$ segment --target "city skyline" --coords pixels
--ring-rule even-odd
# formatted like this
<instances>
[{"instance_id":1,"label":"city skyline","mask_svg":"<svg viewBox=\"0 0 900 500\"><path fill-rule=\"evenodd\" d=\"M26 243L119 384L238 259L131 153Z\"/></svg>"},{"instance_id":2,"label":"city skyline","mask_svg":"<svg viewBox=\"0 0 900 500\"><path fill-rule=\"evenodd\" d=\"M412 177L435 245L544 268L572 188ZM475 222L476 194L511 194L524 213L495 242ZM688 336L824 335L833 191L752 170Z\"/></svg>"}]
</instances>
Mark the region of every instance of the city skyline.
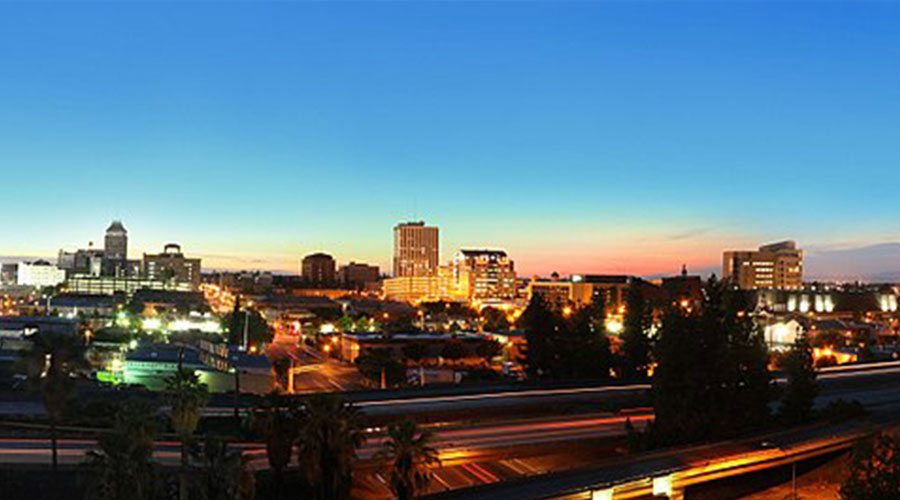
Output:
<instances>
[{"instance_id":1,"label":"city skyline","mask_svg":"<svg viewBox=\"0 0 900 500\"><path fill-rule=\"evenodd\" d=\"M721 268L721 252L792 238L808 252L808 276L861 277L897 275L900 241L891 188L898 179L893 117L897 115L900 70L892 64L900 38L894 27L900 6L864 3L850 11L840 5L658 4L479 5L428 4L357 4L354 10L321 4L216 5L4 4L0 18L0 48L10 54L8 78L0 78L6 119L0 122L0 156L7 192L2 202L0 255L53 258L58 250L102 245L103 228L111 219L125 220L132 255L155 251L173 240L214 268L265 269L296 273L302 255L325 250L341 262L368 262L391 269L391 227L401 221L422 219L441 228L441 262L461 248L504 248L515 261L518 274L581 273L676 274L682 265L704 272Z\"/></svg>"},{"instance_id":2,"label":"city skyline","mask_svg":"<svg viewBox=\"0 0 900 500\"><path fill-rule=\"evenodd\" d=\"M805 280L828 280L873 282L898 280L900 271L878 272L881 268L892 269L893 264L900 259L900 244L884 244L858 248L803 248L803 254L806 261ZM284 268L258 266L258 262L237 260L234 266L221 266L224 256L190 252L194 256L214 262L203 269L210 271L269 271L279 274L300 275L303 259L320 252L336 257L335 263L340 266L353 263L360 264L373 264L389 275L391 264L383 265L376 260L364 262L323 247L306 253L286 256ZM576 274L623 274L647 277L673 276L681 272L682 268L657 272L636 272L632 269L604 267L583 268L561 265L545 272L519 272L518 277L547 276L554 272L564 276ZM7 263L36 260L56 261L58 254L12 255L0 255L0 262ZM478 249L478 245L464 245L451 249L447 248L442 242L438 265L452 263L453 257L458 251ZM134 257L153 252L162 247L181 244L171 239L155 248L147 248L132 241L128 256ZM721 264L689 268L691 273L706 276L713 274L723 277L724 271ZM103 241L99 245L93 240L86 240L87 244L59 247L59 251L71 251L82 247L103 250ZM501 245L483 245L482 249L507 250ZM730 247L719 252L720 264L722 252L741 251L734 247ZM401 224L424 221L397 221ZM123 222L115 219L113 224ZM855 266L848 268L848 262ZM688 263L682 262L681 267Z\"/></svg>"}]
</instances>

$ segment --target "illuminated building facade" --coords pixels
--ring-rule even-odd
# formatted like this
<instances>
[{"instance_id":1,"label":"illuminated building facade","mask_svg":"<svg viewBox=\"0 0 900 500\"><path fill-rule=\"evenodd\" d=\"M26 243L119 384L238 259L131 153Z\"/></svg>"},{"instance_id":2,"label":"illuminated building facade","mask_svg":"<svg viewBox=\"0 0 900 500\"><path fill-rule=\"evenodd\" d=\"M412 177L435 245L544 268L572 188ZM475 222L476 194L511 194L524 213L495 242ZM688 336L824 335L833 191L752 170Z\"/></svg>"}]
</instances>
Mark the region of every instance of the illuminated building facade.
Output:
<instances>
[{"instance_id":1,"label":"illuminated building facade","mask_svg":"<svg viewBox=\"0 0 900 500\"><path fill-rule=\"evenodd\" d=\"M397 224L394 229L393 278L408 277L436 276L439 264L439 235L438 228L433 226L426 226L423 221Z\"/></svg>"},{"instance_id":2,"label":"illuminated building facade","mask_svg":"<svg viewBox=\"0 0 900 500\"><path fill-rule=\"evenodd\" d=\"M65 281L65 271L46 261L40 260L33 262L22 262L18 264L16 275L16 284L22 286L30 286L39 288L48 287L53 287Z\"/></svg>"},{"instance_id":3,"label":"illuminated building facade","mask_svg":"<svg viewBox=\"0 0 900 500\"><path fill-rule=\"evenodd\" d=\"M187 291L195 290L191 282L164 281L156 279L149 279L138 277L119 277L85 276L77 275L68 278L65 283L65 291L76 294L104 294L108 295L120 293L130 296L139 290L145 289L162 290Z\"/></svg>"},{"instance_id":4,"label":"illuminated building facade","mask_svg":"<svg viewBox=\"0 0 900 500\"><path fill-rule=\"evenodd\" d=\"M186 258L181 251L181 247L177 244L171 243L165 246L162 254L144 254L143 263L143 277L149 280L190 284L193 289L198 289L201 281L201 260L197 258Z\"/></svg>"},{"instance_id":5,"label":"illuminated building facade","mask_svg":"<svg viewBox=\"0 0 900 500\"><path fill-rule=\"evenodd\" d=\"M803 259L802 250L798 249L794 241L785 241L759 247L758 251L726 251L723 255L723 279L730 279L738 288L746 290L767 289L797 290L803 287Z\"/></svg>"},{"instance_id":6,"label":"illuminated building facade","mask_svg":"<svg viewBox=\"0 0 900 500\"><path fill-rule=\"evenodd\" d=\"M453 274L453 269L448 266L442 266L437 269L437 274L433 276L405 276L386 279L383 282L383 294L386 299L412 303L440 301L466 301L468 297L468 287L456 280Z\"/></svg>"},{"instance_id":7,"label":"illuminated building facade","mask_svg":"<svg viewBox=\"0 0 900 500\"><path fill-rule=\"evenodd\" d=\"M499 301L515 299L517 290L516 277L513 262L503 250L468 250L464 249L457 253L453 262L454 277L461 286L467 290L467 297L470 302Z\"/></svg>"},{"instance_id":8,"label":"illuminated building facade","mask_svg":"<svg viewBox=\"0 0 900 500\"><path fill-rule=\"evenodd\" d=\"M534 295L539 295L551 309L560 310L567 306L578 307L586 306L596 299L601 299L610 313L615 314L622 309L627 298L627 292L629 288L635 281L633 277L625 275L571 275L568 280L562 280L556 279L546 280L535 278L530 282L527 291L527 297L529 302ZM656 289L652 284L641 281L640 286Z\"/></svg>"},{"instance_id":9,"label":"illuminated building facade","mask_svg":"<svg viewBox=\"0 0 900 500\"><path fill-rule=\"evenodd\" d=\"M529 302L536 296L540 297L544 304L551 309L558 311L574 303L574 283L567 280L564 281L556 279L547 280L534 277L528 285L527 290L527 298Z\"/></svg>"}]
</instances>

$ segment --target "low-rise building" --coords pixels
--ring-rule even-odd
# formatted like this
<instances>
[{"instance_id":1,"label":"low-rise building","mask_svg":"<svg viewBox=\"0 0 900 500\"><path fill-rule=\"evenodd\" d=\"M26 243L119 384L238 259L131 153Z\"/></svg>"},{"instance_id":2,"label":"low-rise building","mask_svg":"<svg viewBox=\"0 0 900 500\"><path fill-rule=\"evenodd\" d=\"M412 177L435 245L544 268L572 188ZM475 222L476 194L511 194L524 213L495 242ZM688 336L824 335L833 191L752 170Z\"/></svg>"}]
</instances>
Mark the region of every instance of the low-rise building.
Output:
<instances>
[{"instance_id":1,"label":"low-rise building","mask_svg":"<svg viewBox=\"0 0 900 500\"><path fill-rule=\"evenodd\" d=\"M59 268L47 261L41 260L31 262L22 262L17 265L16 278L16 284L22 286L30 286L38 288L49 287L54 287L65 281L66 277L65 271Z\"/></svg>"},{"instance_id":2,"label":"low-rise building","mask_svg":"<svg viewBox=\"0 0 900 500\"><path fill-rule=\"evenodd\" d=\"M394 333L387 335L380 333L344 333L339 336L341 358L346 361L353 362L360 356L373 351L386 351L396 359L406 359L408 352L404 351L411 345L416 345L422 358L437 359L442 357L448 344L456 344L461 347L459 359L472 361L480 359L477 349L484 342L491 338L482 335L467 333Z\"/></svg>"},{"instance_id":3,"label":"low-rise building","mask_svg":"<svg viewBox=\"0 0 900 500\"><path fill-rule=\"evenodd\" d=\"M535 277L529 284L527 291L527 297L529 301L536 295L540 296L551 309L561 310L567 307L579 308L587 305L598 299L603 301L608 312L621 313L624 307L629 287L634 283L638 283L642 286L655 288L653 284L625 275L608 275L576 274L563 281L557 277L546 280Z\"/></svg>"},{"instance_id":4,"label":"low-rise building","mask_svg":"<svg viewBox=\"0 0 900 500\"><path fill-rule=\"evenodd\" d=\"M365 289L368 284L378 282L379 278L379 267L362 263L351 262L340 267L337 274L337 279L340 285L346 288L361 290Z\"/></svg>"},{"instance_id":5,"label":"low-rise building","mask_svg":"<svg viewBox=\"0 0 900 500\"><path fill-rule=\"evenodd\" d=\"M52 312L64 317L75 318L109 318L115 315L119 308L123 305L121 296L100 294L99 295L81 294L71 294L67 293L54 296L48 300L48 304Z\"/></svg>"},{"instance_id":6,"label":"low-rise building","mask_svg":"<svg viewBox=\"0 0 900 500\"><path fill-rule=\"evenodd\" d=\"M438 270L438 276L404 276L385 279L382 283L383 296L387 299L415 304L422 302L451 301L466 301L468 297L468 286L462 286L454 277L451 269L442 265Z\"/></svg>"},{"instance_id":7,"label":"low-rise building","mask_svg":"<svg viewBox=\"0 0 900 500\"><path fill-rule=\"evenodd\" d=\"M65 283L65 291L70 293L95 295L100 294L110 295L120 293L130 296L139 290L145 289L183 291L194 291L193 283L166 281L136 277L120 277L86 276L77 275L67 279Z\"/></svg>"}]
</instances>

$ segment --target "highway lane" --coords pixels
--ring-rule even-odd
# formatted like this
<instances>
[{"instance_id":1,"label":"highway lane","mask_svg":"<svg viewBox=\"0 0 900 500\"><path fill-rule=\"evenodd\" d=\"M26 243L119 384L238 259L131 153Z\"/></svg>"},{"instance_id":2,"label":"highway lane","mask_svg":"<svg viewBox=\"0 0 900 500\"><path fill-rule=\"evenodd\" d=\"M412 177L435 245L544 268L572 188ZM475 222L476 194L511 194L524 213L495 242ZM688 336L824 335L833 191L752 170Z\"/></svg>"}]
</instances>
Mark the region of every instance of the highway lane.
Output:
<instances>
[{"instance_id":1,"label":"highway lane","mask_svg":"<svg viewBox=\"0 0 900 500\"><path fill-rule=\"evenodd\" d=\"M549 443L561 443L621 435L627 417L639 428L653 417L648 409L624 415L587 415L574 418L562 416L536 419L523 419L472 426L434 427L435 435L434 445L440 452L443 460L448 463L518 446L532 446ZM49 458L50 448L48 439L20 438L0 439L0 462L15 462L20 456L28 456L28 463L43 456L45 460ZM92 439L64 439L59 441L61 454L65 463L78 463L86 452L97 445ZM369 433L366 444L359 451L360 460L371 460L381 448L386 438L379 429ZM171 458L177 464L178 444L173 441L157 442L153 455L165 462ZM239 443L235 445L254 460L265 460L265 451L263 443Z\"/></svg>"},{"instance_id":2,"label":"highway lane","mask_svg":"<svg viewBox=\"0 0 900 500\"><path fill-rule=\"evenodd\" d=\"M356 403L366 415L375 417L384 416L478 410L503 409L534 406L596 403L605 400L626 398L646 393L652 387L648 384L627 384L582 387L510 389L495 391L489 388L483 392L430 396L391 397L377 391L362 393L349 392L344 396ZM325 391L329 392L357 390L364 386L364 382L354 367L332 360L325 360L315 351L304 350L296 354L299 360L322 366L319 370L303 373L294 381L302 390L310 392ZM819 378L825 394L841 384L900 383L900 361L885 362L829 367L820 370ZM31 416L43 414L40 402L28 400L19 402L0 402L0 415L14 415ZM221 406L210 406L205 409L205 416L231 416L234 412L228 397L224 397ZM297 348L284 343L278 343L281 348Z\"/></svg>"},{"instance_id":3,"label":"highway lane","mask_svg":"<svg viewBox=\"0 0 900 500\"><path fill-rule=\"evenodd\" d=\"M626 414L604 414L561 416L513 420L472 425L436 425L430 427L436 432L435 445L444 463L431 490L440 491L499 482L512 478L570 469L610 457L608 438L619 438L625 434L624 423L628 417L639 429L653 418L648 408ZM359 453L361 460L357 476L357 486L360 490L360 497L369 500L387 498L384 472L373 459L384 441L384 436L376 429L369 433L369 440ZM49 463L50 454L49 443L46 439L0 439L0 463ZM874 389L845 391L820 397L816 404L820 406L836 398L856 399L873 408L888 407L900 403L900 388ZM85 453L96 445L92 440L65 439L60 441L60 455L62 464L76 464L83 461ZM153 457L161 464L175 466L178 462L179 450L177 442L165 441L156 444ZM239 443L238 447L249 457L252 467L263 468L267 466L264 448L260 443Z\"/></svg>"}]
</instances>

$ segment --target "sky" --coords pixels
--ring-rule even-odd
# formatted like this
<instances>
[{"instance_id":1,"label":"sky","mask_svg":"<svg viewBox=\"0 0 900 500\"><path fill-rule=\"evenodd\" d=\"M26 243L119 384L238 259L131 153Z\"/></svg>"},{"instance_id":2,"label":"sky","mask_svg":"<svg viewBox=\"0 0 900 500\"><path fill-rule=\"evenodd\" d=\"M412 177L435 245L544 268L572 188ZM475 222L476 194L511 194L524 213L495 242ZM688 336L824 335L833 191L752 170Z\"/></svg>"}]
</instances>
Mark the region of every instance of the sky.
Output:
<instances>
[{"instance_id":1,"label":"sky","mask_svg":"<svg viewBox=\"0 0 900 500\"><path fill-rule=\"evenodd\" d=\"M390 266L393 225L418 218L441 227L442 261L462 247L506 248L521 274L588 273L667 274L681 269L716 270L723 252L791 238L808 251L811 270L835 276L900 272L898 193L900 167L900 3L892 2L444 2L67 2L0 2L0 256L54 256L58 250L99 244L111 219L122 219L129 232L132 258L174 241L209 267L295 272L302 254L327 250L341 263L355 261Z\"/></svg>"}]
</instances>

